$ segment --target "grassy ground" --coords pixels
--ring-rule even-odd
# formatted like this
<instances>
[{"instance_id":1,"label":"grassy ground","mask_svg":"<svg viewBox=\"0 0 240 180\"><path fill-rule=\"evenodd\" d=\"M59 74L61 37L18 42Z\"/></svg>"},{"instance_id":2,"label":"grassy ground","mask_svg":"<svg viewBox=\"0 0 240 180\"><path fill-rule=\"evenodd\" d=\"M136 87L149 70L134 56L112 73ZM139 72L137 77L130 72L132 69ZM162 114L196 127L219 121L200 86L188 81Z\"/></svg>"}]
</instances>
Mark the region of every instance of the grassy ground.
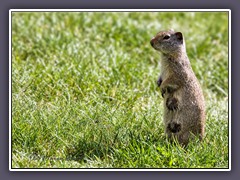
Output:
<instances>
[{"instance_id":1,"label":"grassy ground","mask_svg":"<svg viewBox=\"0 0 240 180\"><path fill-rule=\"evenodd\" d=\"M12 168L161 168L228 168L228 162L228 14L223 12L200 12L196 13L188 12L91 12L79 12L37 13L15 12L12 16ZM155 83L159 74L159 54L150 45L150 40L158 31L171 28L182 31L185 36L188 54L193 68L203 88L207 106L206 139L201 143L197 140L190 143L188 148L184 149L175 144L170 144L166 141L162 120L163 108L161 95Z\"/></svg>"}]
</instances>

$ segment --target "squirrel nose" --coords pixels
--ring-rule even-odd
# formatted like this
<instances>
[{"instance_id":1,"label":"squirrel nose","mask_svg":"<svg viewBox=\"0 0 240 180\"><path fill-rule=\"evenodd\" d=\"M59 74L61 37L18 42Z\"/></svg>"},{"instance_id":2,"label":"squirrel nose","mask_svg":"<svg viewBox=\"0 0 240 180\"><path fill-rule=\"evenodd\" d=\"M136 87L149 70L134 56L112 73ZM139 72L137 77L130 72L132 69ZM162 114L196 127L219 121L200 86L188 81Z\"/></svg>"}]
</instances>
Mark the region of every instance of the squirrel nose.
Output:
<instances>
[{"instance_id":1,"label":"squirrel nose","mask_svg":"<svg viewBox=\"0 0 240 180\"><path fill-rule=\"evenodd\" d=\"M150 42L151 46L155 45L154 44L154 42L155 38L152 38Z\"/></svg>"}]
</instances>

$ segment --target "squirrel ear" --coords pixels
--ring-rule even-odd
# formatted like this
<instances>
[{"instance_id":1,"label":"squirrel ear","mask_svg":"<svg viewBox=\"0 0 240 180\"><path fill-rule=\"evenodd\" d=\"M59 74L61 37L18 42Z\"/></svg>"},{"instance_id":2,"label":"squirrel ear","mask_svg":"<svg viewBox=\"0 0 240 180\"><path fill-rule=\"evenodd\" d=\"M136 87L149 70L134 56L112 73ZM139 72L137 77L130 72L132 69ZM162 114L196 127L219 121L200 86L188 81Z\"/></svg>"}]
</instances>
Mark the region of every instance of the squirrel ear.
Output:
<instances>
[{"instance_id":1,"label":"squirrel ear","mask_svg":"<svg viewBox=\"0 0 240 180\"><path fill-rule=\"evenodd\" d=\"M183 40L183 36L181 32L176 32L175 34L178 40L182 41Z\"/></svg>"}]
</instances>

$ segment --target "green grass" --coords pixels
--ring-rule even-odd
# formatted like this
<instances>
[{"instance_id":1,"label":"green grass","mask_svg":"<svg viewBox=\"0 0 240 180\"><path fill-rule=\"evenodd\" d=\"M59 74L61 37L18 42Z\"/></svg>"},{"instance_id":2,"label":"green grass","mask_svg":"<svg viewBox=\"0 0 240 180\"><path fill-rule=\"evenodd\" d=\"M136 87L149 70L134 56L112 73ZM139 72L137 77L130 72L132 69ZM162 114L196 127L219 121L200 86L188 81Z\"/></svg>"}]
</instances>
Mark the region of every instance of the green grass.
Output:
<instances>
[{"instance_id":1,"label":"green grass","mask_svg":"<svg viewBox=\"0 0 240 180\"><path fill-rule=\"evenodd\" d=\"M228 168L228 53L228 14L224 12L128 12L37 12L13 12L12 17L12 168L19 168L182 168ZM183 32L186 40L187 51L193 68L202 86L206 100L207 108L206 139L202 142L196 140L189 143L188 149L183 149L179 145L168 143L164 135L164 129L162 121L163 109L161 94L156 85L156 81L160 72L159 55L150 45L150 40L158 31L171 28Z\"/></svg>"}]
</instances>

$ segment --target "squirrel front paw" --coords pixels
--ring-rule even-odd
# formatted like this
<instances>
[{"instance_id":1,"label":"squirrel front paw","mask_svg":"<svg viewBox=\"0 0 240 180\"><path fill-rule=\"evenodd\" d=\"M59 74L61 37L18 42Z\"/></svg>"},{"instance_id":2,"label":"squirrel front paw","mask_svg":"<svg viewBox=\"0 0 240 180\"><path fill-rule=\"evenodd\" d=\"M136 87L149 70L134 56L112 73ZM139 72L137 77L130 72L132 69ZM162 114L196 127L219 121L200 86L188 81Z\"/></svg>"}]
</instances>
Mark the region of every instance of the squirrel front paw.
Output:
<instances>
[{"instance_id":1,"label":"squirrel front paw","mask_svg":"<svg viewBox=\"0 0 240 180\"><path fill-rule=\"evenodd\" d=\"M160 76L159 79L158 78L157 83L158 87L160 87L162 83L162 78Z\"/></svg>"},{"instance_id":2,"label":"squirrel front paw","mask_svg":"<svg viewBox=\"0 0 240 180\"><path fill-rule=\"evenodd\" d=\"M161 94L164 99L164 96L166 92L166 88L162 88L161 90Z\"/></svg>"},{"instance_id":3,"label":"squirrel front paw","mask_svg":"<svg viewBox=\"0 0 240 180\"><path fill-rule=\"evenodd\" d=\"M173 97L169 97L168 99L167 97L166 104L167 108L172 111L175 110L179 109L178 108L178 100L177 99Z\"/></svg>"}]
</instances>

